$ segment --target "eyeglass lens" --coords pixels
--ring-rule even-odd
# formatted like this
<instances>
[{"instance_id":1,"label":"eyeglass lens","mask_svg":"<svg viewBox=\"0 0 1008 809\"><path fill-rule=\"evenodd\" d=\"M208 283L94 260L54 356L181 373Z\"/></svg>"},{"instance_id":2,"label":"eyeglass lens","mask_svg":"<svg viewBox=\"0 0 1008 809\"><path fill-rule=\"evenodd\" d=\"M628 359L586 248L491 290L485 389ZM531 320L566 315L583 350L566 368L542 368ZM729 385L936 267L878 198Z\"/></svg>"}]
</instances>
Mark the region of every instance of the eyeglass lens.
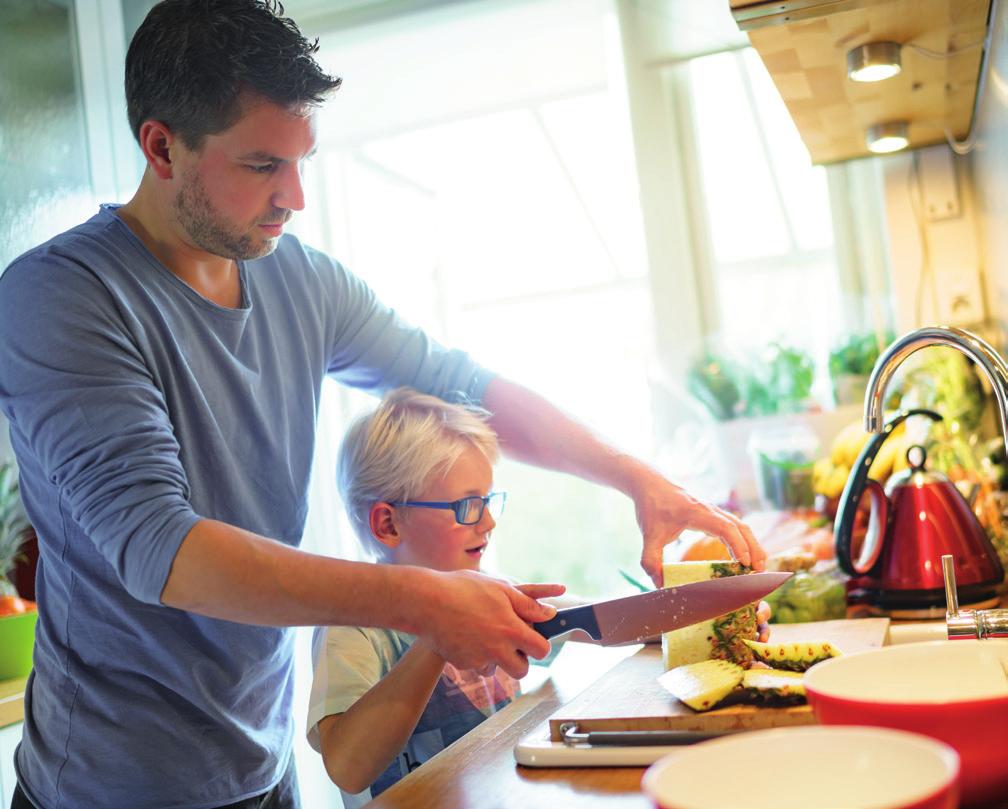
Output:
<instances>
[{"instance_id":1,"label":"eyeglass lens","mask_svg":"<svg viewBox=\"0 0 1008 809\"><path fill-rule=\"evenodd\" d=\"M495 519L499 518L503 510L505 499L504 492L495 492L486 497L474 496L461 499L458 503L456 509L456 517L459 523L467 525L475 524L482 519L485 508L489 508L491 516Z\"/></svg>"}]
</instances>

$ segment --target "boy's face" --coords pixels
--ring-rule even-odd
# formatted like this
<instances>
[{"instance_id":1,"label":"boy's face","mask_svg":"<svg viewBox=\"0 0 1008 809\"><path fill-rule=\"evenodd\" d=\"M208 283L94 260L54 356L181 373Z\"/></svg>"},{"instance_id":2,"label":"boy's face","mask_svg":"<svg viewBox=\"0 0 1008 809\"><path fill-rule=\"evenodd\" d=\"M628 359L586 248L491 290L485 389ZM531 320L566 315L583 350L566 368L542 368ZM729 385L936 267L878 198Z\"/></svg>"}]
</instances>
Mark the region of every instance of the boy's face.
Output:
<instances>
[{"instance_id":1,"label":"boy's face","mask_svg":"<svg viewBox=\"0 0 1008 809\"><path fill-rule=\"evenodd\" d=\"M191 152L179 141L175 149L178 182L173 205L175 218L192 244L208 253L234 259L254 259L272 252L293 212L304 208L301 172L305 161L315 150L315 118L309 109L299 113L263 100L248 99L241 117L229 130L207 136L199 151Z\"/></svg>"},{"instance_id":2,"label":"boy's face","mask_svg":"<svg viewBox=\"0 0 1008 809\"><path fill-rule=\"evenodd\" d=\"M487 507L477 524L465 525L457 523L453 510L416 507L396 507L395 520L399 535L399 544L391 550L391 561L397 564L412 564L443 571L479 569L481 558L496 524ZM436 473L414 500L451 502L468 496L485 496L492 490L493 480L492 466L480 450L473 446L468 446L444 476Z\"/></svg>"}]
</instances>

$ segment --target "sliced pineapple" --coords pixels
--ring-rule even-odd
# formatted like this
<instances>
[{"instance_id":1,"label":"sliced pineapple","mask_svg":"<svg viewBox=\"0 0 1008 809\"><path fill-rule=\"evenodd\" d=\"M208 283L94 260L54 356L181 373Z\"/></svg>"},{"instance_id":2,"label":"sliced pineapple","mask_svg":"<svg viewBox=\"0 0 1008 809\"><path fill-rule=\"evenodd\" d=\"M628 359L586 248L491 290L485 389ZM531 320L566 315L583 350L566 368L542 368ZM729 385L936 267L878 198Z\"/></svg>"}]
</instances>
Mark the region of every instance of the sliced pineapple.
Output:
<instances>
[{"instance_id":1,"label":"sliced pineapple","mask_svg":"<svg viewBox=\"0 0 1008 809\"><path fill-rule=\"evenodd\" d=\"M742 701L776 705L789 704L800 704L805 702L806 694L803 683L803 672L788 671L760 668L754 668L745 671L740 685Z\"/></svg>"},{"instance_id":2,"label":"sliced pineapple","mask_svg":"<svg viewBox=\"0 0 1008 809\"><path fill-rule=\"evenodd\" d=\"M706 711L713 708L735 690L743 680L744 670L741 666L724 660L707 660L677 667L661 676L660 683L679 700L697 711Z\"/></svg>"},{"instance_id":3,"label":"sliced pineapple","mask_svg":"<svg viewBox=\"0 0 1008 809\"><path fill-rule=\"evenodd\" d=\"M663 664L666 670L709 659L721 659L747 667L752 663L753 652L742 641L746 639L756 639L758 635L755 605L748 605L724 615L663 634L662 639ZM714 561L688 561L665 564L663 568L664 586L671 587L711 579L747 573L750 569L736 562Z\"/></svg>"},{"instance_id":4,"label":"sliced pineapple","mask_svg":"<svg viewBox=\"0 0 1008 809\"><path fill-rule=\"evenodd\" d=\"M744 643L751 649L756 659L774 668L798 672L804 672L814 665L832 657L840 656L840 652L828 642L820 641L771 644L743 638Z\"/></svg>"}]
</instances>

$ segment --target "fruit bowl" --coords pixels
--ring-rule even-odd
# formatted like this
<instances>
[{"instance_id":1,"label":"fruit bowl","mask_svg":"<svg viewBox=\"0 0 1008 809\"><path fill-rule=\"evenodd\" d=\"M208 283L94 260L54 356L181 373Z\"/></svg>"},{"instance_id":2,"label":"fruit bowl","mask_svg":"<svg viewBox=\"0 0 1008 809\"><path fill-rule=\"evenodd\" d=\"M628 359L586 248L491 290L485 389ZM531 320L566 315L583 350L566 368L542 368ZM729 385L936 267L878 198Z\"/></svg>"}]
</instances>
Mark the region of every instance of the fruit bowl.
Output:
<instances>
[{"instance_id":1,"label":"fruit bowl","mask_svg":"<svg viewBox=\"0 0 1008 809\"><path fill-rule=\"evenodd\" d=\"M32 609L23 613L17 613L12 615L0 616L0 680L13 679L27 676L31 670L35 630L38 614L36 610Z\"/></svg>"},{"instance_id":2,"label":"fruit bowl","mask_svg":"<svg viewBox=\"0 0 1008 809\"><path fill-rule=\"evenodd\" d=\"M642 781L643 790L659 809L834 809L955 809L958 805L959 758L952 747L916 734L882 728L802 726L734 734L681 749L662 758L647 770Z\"/></svg>"},{"instance_id":3,"label":"fruit bowl","mask_svg":"<svg viewBox=\"0 0 1008 809\"><path fill-rule=\"evenodd\" d=\"M962 796L964 805L1004 798L1008 793L1008 758L1004 753L1004 730L1008 725L1008 640L945 640L889 646L827 660L807 671L804 681L808 699L819 722L824 725L849 724L881 726L925 734L953 746L960 754L962 771Z\"/></svg>"}]
</instances>

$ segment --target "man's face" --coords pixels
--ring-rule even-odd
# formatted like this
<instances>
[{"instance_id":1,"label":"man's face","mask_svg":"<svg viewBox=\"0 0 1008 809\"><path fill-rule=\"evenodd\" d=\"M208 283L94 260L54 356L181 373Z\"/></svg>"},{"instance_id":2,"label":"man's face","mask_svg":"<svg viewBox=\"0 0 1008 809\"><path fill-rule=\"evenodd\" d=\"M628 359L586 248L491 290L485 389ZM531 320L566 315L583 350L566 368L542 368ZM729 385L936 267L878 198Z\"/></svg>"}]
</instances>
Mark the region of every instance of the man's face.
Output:
<instances>
[{"instance_id":1,"label":"man's face","mask_svg":"<svg viewBox=\"0 0 1008 809\"><path fill-rule=\"evenodd\" d=\"M183 237L194 246L211 254L233 259L254 259L272 253L293 211L304 209L301 173L305 161L315 150L315 119L307 110L300 114L261 100L246 103L240 120L227 130L205 138L202 148L194 152L180 144L174 156L179 179L173 205L176 221L183 231Z\"/></svg>"}]
</instances>

